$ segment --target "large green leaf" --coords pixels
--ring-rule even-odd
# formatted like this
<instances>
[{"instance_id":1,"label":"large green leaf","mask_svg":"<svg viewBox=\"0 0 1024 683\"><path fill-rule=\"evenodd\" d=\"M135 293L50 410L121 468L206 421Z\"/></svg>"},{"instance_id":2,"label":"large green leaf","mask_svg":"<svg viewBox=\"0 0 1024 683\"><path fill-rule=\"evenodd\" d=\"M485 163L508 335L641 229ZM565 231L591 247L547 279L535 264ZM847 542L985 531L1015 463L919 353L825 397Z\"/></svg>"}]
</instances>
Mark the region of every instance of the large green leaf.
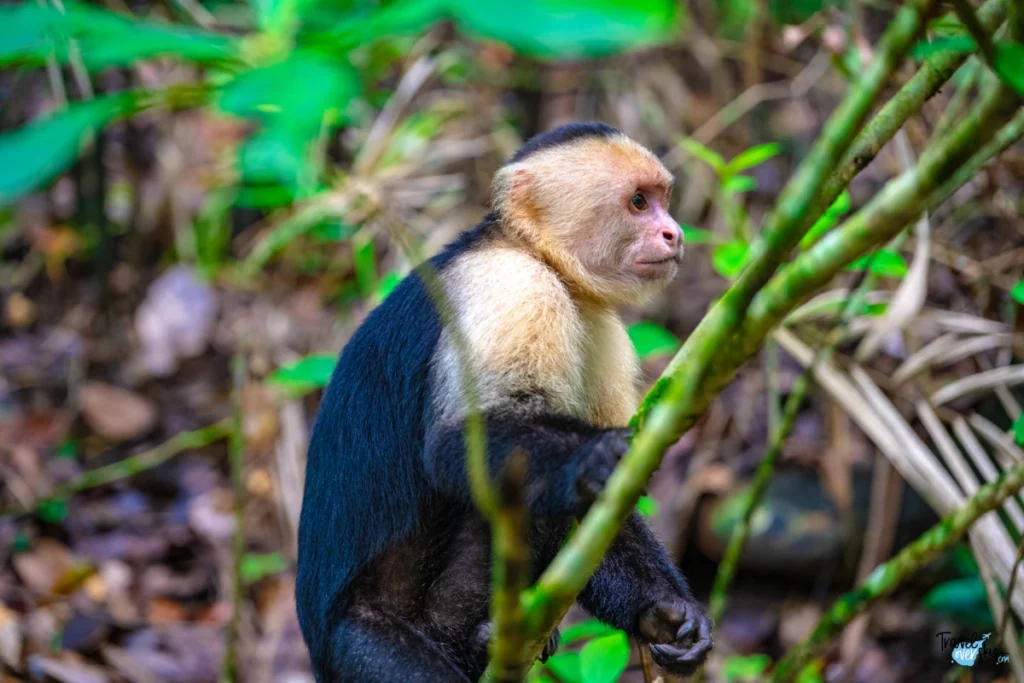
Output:
<instances>
[{"instance_id":1,"label":"large green leaf","mask_svg":"<svg viewBox=\"0 0 1024 683\"><path fill-rule=\"evenodd\" d=\"M975 626L989 629L993 624L984 587L979 577L969 577L947 581L936 586L923 597L922 604L925 609L952 617L965 626Z\"/></svg>"},{"instance_id":2,"label":"large green leaf","mask_svg":"<svg viewBox=\"0 0 1024 683\"><path fill-rule=\"evenodd\" d=\"M312 142L325 131L346 119L350 103L359 91L359 81L349 63L308 50L297 50L282 61L244 72L226 84L218 100L218 106L224 112L259 122L260 130L242 145L239 151L239 166L246 192L241 195L241 202L263 206L279 205L293 200L302 188L314 189L318 174L310 154Z\"/></svg>"},{"instance_id":3,"label":"large green leaf","mask_svg":"<svg viewBox=\"0 0 1024 683\"><path fill-rule=\"evenodd\" d=\"M624 672L629 660L629 642L624 632L617 632L595 639L585 645L580 652L580 673L584 683L612 683L618 680L619 676Z\"/></svg>"},{"instance_id":4,"label":"large green leaf","mask_svg":"<svg viewBox=\"0 0 1024 683\"><path fill-rule=\"evenodd\" d=\"M661 326L648 322L640 322L630 325L627 329L628 335L633 344L639 358L643 360L661 355L665 355L673 353L680 347L680 341L676 336Z\"/></svg>"},{"instance_id":5,"label":"large green leaf","mask_svg":"<svg viewBox=\"0 0 1024 683\"><path fill-rule=\"evenodd\" d=\"M1012 427L1012 432L1014 440L1018 446L1024 447L1024 413L1020 414L1015 421Z\"/></svg>"},{"instance_id":6,"label":"large green leaf","mask_svg":"<svg viewBox=\"0 0 1024 683\"><path fill-rule=\"evenodd\" d=\"M127 110L131 101L128 95L114 95L74 104L62 111L0 136L0 196L0 205L5 205L57 175L76 159L83 143L96 131Z\"/></svg>"},{"instance_id":7,"label":"large green leaf","mask_svg":"<svg viewBox=\"0 0 1024 683\"><path fill-rule=\"evenodd\" d=\"M277 370L268 377L269 383L288 389L300 391L326 387L329 382L336 364L336 358L332 355L310 355L290 365L282 367Z\"/></svg>"},{"instance_id":8,"label":"large green leaf","mask_svg":"<svg viewBox=\"0 0 1024 683\"><path fill-rule=\"evenodd\" d=\"M70 42L75 41L84 64L90 70L133 63L138 60L164 55L197 62L218 62L232 59L236 55L237 41L211 32L165 23L141 20L69 0L61 12L51 5L26 2L12 6L0 7L0 65L23 62L39 64L51 55L61 62L68 61Z\"/></svg>"},{"instance_id":9,"label":"large green leaf","mask_svg":"<svg viewBox=\"0 0 1024 683\"><path fill-rule=\"evenodd\" d=\"M670 0L633 0L627 3L616 0L520 0L516 2L482 2L478 0L448 0L448 8L461 28L466 32L502 41L522 53L535 56L569 58L608 55L633 46L661 41L679 33L683 16L680 3Z\"/></svg>"},{"instance_id":10,"label":"large green leaf","mask_svg":"<svg viewBox=\"0 0 1024 683\"><path fill-rule=\"evenodd\" d=\"M583 680L581 675L580 666L580 653L573 651L559 652L548 659L545 666L564 683L579 683Z\"/></svg>"}]
</instances>

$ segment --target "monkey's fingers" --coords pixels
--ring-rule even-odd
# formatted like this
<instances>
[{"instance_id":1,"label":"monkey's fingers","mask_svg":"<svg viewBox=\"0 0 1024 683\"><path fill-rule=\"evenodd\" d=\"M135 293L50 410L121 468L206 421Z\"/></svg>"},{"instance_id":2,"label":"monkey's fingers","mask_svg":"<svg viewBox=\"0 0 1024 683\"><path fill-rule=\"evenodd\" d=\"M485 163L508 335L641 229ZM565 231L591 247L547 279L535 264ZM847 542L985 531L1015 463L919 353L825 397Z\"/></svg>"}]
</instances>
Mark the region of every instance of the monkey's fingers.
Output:
<instances>
[{"instance_id":1,"label":"monkey's fingers","mask_svg":"<svg viewBox=\"0 0 1024 683\"><path fill-rule=\"evenodd\" d=\"M697 620L696 634L692 634L694 621L688 619L679 629L677 636L678 640L673 644L655 644L650 646L653 658L663 668L671 673L685 675L692 673L703 663L713 646L713 642L710 634L711 626L710 620L705 617ZM683 644L689 642L692 637L692 644Z\"/></svg>"}]
</instances>

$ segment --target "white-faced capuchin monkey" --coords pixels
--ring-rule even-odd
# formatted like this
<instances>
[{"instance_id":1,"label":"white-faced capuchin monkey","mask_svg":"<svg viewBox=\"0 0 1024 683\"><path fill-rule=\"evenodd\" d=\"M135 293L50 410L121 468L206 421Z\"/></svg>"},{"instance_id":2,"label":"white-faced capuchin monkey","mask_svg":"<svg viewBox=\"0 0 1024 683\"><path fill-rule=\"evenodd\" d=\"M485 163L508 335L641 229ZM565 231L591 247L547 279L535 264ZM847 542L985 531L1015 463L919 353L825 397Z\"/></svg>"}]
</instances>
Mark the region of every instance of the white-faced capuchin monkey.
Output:
<instances>
[{"instance_id":1,"label":"white-faced capuchin monkey","mask_svg":"<svg viewBox=\"0 0 1024 683\"><path fill-rule=\"evenodd\" d=\"M444 286L465 339L486 425L487 459L494 476L510 453L520 448L529 455L526 491L530 522L528 535L535 577L547 566L575 521L587 510L627 447L629 430L625 428L638 403L638 361L615 307L644 301L676 275L682 252L680 228L667 212L673 177L651 152L606 124L569 124L529 140L497 174L493 186L493 212L430 261ZM299 618L318 682L462 682L478 680L486 666L491 561L489 527L472 502L465 464L464 409L456 352L420 275L413 273L368 317L345 347L321 404L310 444L299 534L297 601ZM578 600L592 615L649 645L654 660L671 673L690 674L704 661L712 645L710 620L688 590L687 583L640 517L633 513Z\"/></svg>"}]
</instances>

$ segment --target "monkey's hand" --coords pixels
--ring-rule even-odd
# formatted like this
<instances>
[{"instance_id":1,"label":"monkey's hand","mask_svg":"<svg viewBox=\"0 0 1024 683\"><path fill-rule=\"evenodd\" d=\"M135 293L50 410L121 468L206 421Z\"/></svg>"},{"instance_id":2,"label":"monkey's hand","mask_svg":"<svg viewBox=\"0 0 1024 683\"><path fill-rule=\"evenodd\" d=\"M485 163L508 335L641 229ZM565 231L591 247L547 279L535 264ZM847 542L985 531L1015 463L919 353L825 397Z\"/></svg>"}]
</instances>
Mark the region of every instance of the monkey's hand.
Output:
<instances>
[{"instance_id":1,"label":"monkey's hand","mask_svg":"<svg viewBox=\"0 0 1024 683\"><path fill-rule=\"evenodd\" d=\"M583 459L576 480L576 488L582 502L588 505L593 502L604 487L611 474L628 448L632 430L624 428L606 430L594 438L585 446L588 450Z\"/></svg>"},{"instance_id":2,"label":"monkey's hand","mask_svg":"<svg viewBox=\"0 0 1024 683\"><path fill-rule=\"evenodd\" d=\"M643 612L636 625L641 636L651 643L650 648L654 661L669 673L686 676L691 674L703 664L713 645L711 635L712 621L696 602L676 598L660 601Z\"/></svg>"}]
</instances>

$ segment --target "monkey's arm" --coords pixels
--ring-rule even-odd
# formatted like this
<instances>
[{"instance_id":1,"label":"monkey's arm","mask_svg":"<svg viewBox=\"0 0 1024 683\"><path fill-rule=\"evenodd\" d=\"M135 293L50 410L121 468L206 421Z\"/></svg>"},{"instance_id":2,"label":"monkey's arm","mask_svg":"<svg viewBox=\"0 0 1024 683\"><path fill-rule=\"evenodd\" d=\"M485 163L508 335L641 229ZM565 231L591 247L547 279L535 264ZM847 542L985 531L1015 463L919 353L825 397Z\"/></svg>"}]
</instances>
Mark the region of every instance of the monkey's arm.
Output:
<instances>
[{"instance_id":1,"label":"monkey's arm","mask_svg":"<svg viewBox=\"0 0 1024 683\"><path fill-rule=\"evenodd\" d=\"M598 569L579 596L579 602L588 611L602 621L623 630L631 636L652 644L651 651L659 665L671 672L683 675L691 673L703 662L712 646L710 634L712 623L702 608L693 598L685 579L669 558L666 551L635 511L626 521Z\"/></svg>"},{"instance_id":2,"label":"monkey's arm","mask_svg":"<svg viewBox=\"0 0 1024 683\"><path fill-rule=\"evenodd\" d=\"M516 413L508 409L485 414L487 462L492 478L499 472L506 458L517 449L522 449L528 456L527 479L527 502L534 517L560 517L578 514L596 496L627 447L629 429L600 429L573 418L546 413ZM424 459L425 471L433 486L442 492L469 500L470 494L466 464L465 425L460 423L432 428L427 439Z\"/></svg>"}]
</instances>

